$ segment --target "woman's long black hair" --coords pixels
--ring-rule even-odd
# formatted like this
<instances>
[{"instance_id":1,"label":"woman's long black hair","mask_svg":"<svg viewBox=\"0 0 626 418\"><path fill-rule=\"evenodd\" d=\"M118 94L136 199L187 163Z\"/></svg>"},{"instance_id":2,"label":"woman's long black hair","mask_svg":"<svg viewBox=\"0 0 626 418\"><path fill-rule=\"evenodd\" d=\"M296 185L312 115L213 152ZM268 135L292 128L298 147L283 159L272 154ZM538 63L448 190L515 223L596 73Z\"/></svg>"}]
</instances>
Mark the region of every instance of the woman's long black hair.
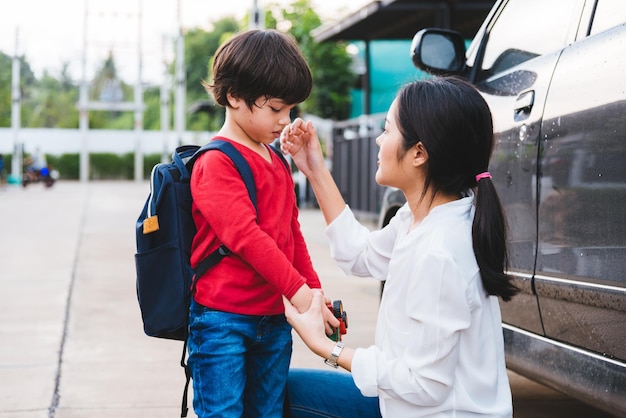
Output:
<instances>
[{"instance_id":1,"label":"woman's long black hair","mask_svg":"<svg viewBox=\"0 0 626 418\"><path fill-rule=\"evenodd\" d=\"M408 150L419 142L423 144L429 155L424 190L431 186L435 192L451 193L460 195L470 189L475 189L475 213L472 229L473 247L485 289L491 295L499 296L505 301L510 300L518 291L506 273L508 267L506 221L498 195L490 178L476 179L476 175L487 172L494 141L491 113L485 100L469 82L455 77L441 77L411 83L403 87L398 94L398 123L404 142L404 149Z\"/></svg>"}]
</instances>

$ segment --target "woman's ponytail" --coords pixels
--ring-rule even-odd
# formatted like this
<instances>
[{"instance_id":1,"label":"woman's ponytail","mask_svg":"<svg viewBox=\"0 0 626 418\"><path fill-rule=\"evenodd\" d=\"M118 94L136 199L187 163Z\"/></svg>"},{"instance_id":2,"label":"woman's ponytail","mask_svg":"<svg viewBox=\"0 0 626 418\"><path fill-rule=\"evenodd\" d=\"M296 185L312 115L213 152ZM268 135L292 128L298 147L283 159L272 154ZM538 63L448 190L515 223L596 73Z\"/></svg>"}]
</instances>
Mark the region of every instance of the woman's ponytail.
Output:
<instances>
[{"instance_id":1,"label":"woman's ponytail","mask_svg":"<svg viewBox=\"0 0 626 418\"><path fill-rule=\"evenodd\" d=\"M483 285L489 294L499 296L505 301L509 301L519 290L512 282L512 278L505 273L508 268L508 258L506 246L507 236L507 228L505 216L497 193L488 173L482 173L476 176L477 183L475 201L475 213L472 230L473 247L482 278Z\"/></svg>"}]
</instances>

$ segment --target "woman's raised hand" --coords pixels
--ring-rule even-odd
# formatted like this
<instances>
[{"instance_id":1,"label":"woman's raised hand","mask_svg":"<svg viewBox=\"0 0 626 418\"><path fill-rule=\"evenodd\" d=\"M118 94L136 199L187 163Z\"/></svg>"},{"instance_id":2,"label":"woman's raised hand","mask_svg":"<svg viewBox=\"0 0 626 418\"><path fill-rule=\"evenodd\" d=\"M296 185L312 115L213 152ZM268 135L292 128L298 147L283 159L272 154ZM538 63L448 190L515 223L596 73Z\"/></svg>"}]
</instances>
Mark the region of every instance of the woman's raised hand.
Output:
<instances>
[{"instance_id":1,"label":"woman's raised hand","mask_svg":"<svg viewBox=\"0 0 626 418\"><path fill-rule=\"evenodd\" d=\"M313 171L319 168L325 167L324 158L317 133L311 121L305 122L301 118L297 118L283 129L280 137L281 149L284 153L291 155L297 167L307 176Z\"/></svg>"}]
</instances>

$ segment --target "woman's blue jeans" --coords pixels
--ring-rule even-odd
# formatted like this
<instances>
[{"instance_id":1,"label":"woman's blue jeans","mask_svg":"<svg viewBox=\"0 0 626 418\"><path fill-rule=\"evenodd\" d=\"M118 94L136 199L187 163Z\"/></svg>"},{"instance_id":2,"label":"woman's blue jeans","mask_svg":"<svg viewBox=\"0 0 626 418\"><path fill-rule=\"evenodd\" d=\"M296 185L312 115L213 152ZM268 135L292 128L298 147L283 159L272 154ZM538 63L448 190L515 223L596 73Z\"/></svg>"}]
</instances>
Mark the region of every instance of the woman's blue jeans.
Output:
<instances>
[{"instance_id":1,"label":"woman's blue jeans","mask_svg":"<svg viewBox=\"0 0 626 418\"><path fill-rule=\"evenodd\" d=\"M287 395L291 418L381 418L378 397L364 397L354 383L352 376L348 373L331 370L303 369L290 369L288 380Z\"/></svg>"},{"instance_id":2,"label":"woman's blue jeans","mask_svg":"<svg viewBox=\"0 0 626 418\"><path fill-rule=\"evenodd\" d=\"M291 326L287 322L284 315L268 316L241 315L213 310L191 301L188 347L188 363L192 375L194 396L193 403L194 411L200 418L211 417L230 418L249 417L282 418L286 383L292 350Z\"/></svg>"}]
</instances>

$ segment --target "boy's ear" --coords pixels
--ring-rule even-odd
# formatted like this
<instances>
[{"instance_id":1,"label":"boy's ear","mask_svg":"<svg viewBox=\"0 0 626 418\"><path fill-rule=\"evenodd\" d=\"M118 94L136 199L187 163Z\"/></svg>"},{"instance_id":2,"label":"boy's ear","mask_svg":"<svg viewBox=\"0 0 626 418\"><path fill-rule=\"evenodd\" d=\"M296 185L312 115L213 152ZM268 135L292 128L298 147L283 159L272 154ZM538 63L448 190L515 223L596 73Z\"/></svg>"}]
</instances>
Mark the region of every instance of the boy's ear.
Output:
<instances>
[{"instance_id":1,"label":"boy's ear","mask_svg":"<svg viewBox=\"0 0 626 418\"><path fill-rule=\"evenodd\" d=\"M226 95L229 106L234 109L237 109L240 105L241 100L235 97L230 93L226 93L228 94Z\"/></svg>"},{"instance_id":2,"label":"boy's ear","mask_svg":"<svg viewBox=\"0 0 626 418\"><path fill-rule=\"evenodd\" d=\"M421 141L414 145L409 152L410 152L412 156L413 166L417 167L425 165L429 158L428 153L422 142Z\"/></svg>"}]
</instances>

